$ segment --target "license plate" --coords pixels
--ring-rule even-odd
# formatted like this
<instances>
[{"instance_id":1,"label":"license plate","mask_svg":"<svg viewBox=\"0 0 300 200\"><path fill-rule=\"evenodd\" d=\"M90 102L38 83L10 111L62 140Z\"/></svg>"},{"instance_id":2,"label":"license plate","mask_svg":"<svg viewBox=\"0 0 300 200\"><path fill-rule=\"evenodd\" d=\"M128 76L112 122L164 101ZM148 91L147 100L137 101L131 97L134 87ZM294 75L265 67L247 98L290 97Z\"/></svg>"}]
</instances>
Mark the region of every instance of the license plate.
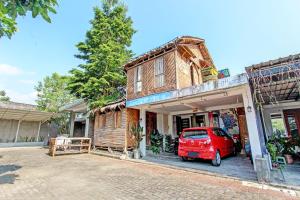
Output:
<instances>
[{"instance_id":1,"label":"license plate","mask_svg":"<svg viewBox=\"0 0 300 200\"><path fill-rule=\"evenodd\" d=\"M198 154L200 153L196 152L188 152L188 157L193 157L191 158L198 157Z\"/></svg>"}]
</instances>

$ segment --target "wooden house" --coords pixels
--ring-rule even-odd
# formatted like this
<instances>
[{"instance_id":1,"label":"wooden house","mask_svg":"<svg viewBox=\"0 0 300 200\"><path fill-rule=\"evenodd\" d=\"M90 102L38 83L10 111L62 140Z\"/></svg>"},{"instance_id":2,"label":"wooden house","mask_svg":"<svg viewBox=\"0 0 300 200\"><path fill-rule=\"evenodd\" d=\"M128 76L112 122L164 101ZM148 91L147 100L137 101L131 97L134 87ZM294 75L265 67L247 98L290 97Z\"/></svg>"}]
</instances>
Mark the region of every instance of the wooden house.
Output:
<instances>
[{"instance_id":1,"label":"wooden house","mask_svg":"<svg viewBox=\"0 0 300 200\"><path fill-rule=\"evenodd\" d=\"M214 126L226 129L230 135L239 135L243 140L243 144L250 140L252 151L252 157L261 156L264 148L261 141L260 127L256 123L256 114L253 110L253 104L246 74L240 74L229 77L225 76L218 79L218 72L210 55L203 39L189 36L184 36L176 38L133 59L124 65L124 69L127 75L127 85L126 108L136 109L139 111L140 125L144 128L143 133L144 137L140 144L140 149L143 156L147 154L146 147L151 145L151 133L155 130L162 134L177 138L184 128L197 127Z\"/></svg>"},{"instance_id":2,"label":"wooden house","mask_svg":"<svg viewBox=\"0 0 300 200\"><path fill-rule=\"evenodd\" d=\"M132 138L130 132L130 128L133 124L137 124L139 120L139 112L135 109L125 108L125 100L120 100L122 101L115 102L98 109L94 110L95 117L94 124L94 146L97 148L105 149L109 148L122 151L125 150L132 149L133 145Z\"/></svg>"},{"instance_id":3,"label":"wooden house","mask_svg":"<svg viewBox=\"0 0 300 200\"><path fill-rule=\"evenodd\" d=\"M160 46L133 59L124 65L127 76L127 102L129 102L128 106L130 107L132 102L138 101L144 97L151 99L151 95L158 95L165 96L169 95L169 92L198 85L208 81L217 79L217 71L203 39L189 36L182 36L174 39L167 43ZM150 145L150 133L160 125L157 122L157 117L156 112L147 112L146 134L147 138L147 145ZM162 120L165 128L168 125L167 115L163 115ZM167 132L167 127L160 131ZM159 101L164 99L155 99ZM152 103L150 102L142 102L145 103Z\"/></svg>"},{"instance_id":4,"label":"wooden house","mask_svg":"<svg viewBox=\"0 0 300 200\"><path fill-rule=\"evenodd\" d=\"M124 68L127 74L127 100L130 100L153 94L187 87L200 84L213 79L217 79L216 69L212 59L206 47L203 39L189 36L181 36L161 46L133 59L124 66Z\"/></svg>"}]
</instances>

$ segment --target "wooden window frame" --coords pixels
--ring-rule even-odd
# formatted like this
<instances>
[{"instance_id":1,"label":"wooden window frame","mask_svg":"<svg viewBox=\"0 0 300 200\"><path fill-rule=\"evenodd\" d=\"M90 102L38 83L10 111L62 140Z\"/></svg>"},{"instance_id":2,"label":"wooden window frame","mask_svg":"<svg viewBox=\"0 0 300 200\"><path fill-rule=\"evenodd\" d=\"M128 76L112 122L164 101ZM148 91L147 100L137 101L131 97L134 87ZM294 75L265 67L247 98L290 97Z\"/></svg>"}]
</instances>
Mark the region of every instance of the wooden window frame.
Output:
<instances>
[{"instance_id":1,"label":"wooden window frame","mask_svg":"<svg viewBox=\"0 0 300 200\"><path fill-rule=\"evenodd\" d=\"M122 124L122 111L115 111L113 116L114 120L114 128L121 128Z\"/></svg>"},{"instance_id":2,"label":"wooden window frame","mask_svg":"<svg viewBox=\"0 0 300 200\"><path fill-rule=\"evenodd\" d=\"M164 58L165 57L161 56L155 59L154 70L154 80L155 88L159 88L164 86L165 84L165 67Z\"/></svg>"},{"instance_id":3,"label":"wooden window frame","mask_svg":"<svg viewBox=\"0 0 300 200\"><path fill-rule=\"evenodd\" d=\"M99 128L105 128L106 126L106 114L100 114L99 117Z\"/></svg>"},{"instance_id":4,"label":"wooden window frame","mask_svg":"<svg viewBox=\"0 0 300 200\"><path fill-rule=\"evenodd\" d=\"M134 81L134 89L135 93L141 92L142 90L142 65L140 65L135 68Z\"/></svg>"}]
</instances>

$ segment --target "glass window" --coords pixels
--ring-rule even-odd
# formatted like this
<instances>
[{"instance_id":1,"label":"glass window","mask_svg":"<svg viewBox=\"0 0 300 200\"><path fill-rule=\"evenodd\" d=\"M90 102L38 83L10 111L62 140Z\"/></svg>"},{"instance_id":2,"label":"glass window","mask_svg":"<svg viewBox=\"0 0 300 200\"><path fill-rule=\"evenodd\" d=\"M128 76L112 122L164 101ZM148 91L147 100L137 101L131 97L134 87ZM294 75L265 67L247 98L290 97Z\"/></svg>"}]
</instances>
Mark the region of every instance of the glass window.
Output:
<instances>
[{"instance_id":1,"label":"glass window","mask_svg":"<svg viewBox=\"0 0 300 200\"><path fill-rule=\"evenodd\" d=\"M135 76L135 92L141 92L142 88L142 66L138 66L136 69Z\"/></svg>"},{"instance_id":2,"label":"glass window","mask_svg":"<svg viewBox=\"0 0 300 200\"><path fill-rule=\"evenodd\" d=\"M290 129L290 133L293 138L297 138L298 136L298 129L295 116L293 115L288 115L287 118L288 124Z\"/></svg>"},{"instance_id":3,"label":"glass window","mask_svg":"<svg viewBox=\"0 0 300 200\"><path fill-rule=\"evenodd\" d=\"M228 134L228 133L224 131L224 130L219 128L219 130L220 134L224 137L231 138Z\"/></svg>"},{"instance_id":4,"label":"glass window","mask_svg":"<svg viewBox=\"0 0 300 200\"><path fill-rule=\"evenodd\" d=\"M186 130L188 131L184 131L183 136L184 138L197 139L207 138L208 136L208 134L206 130Z\"/></svg>"},{"instance_id":5,"label":"glass window","mask_svg":"<svg viewBox=\"0 0 300 200\"><path fill-rule=\"evenodd\" d=\"M155 60L155 87L160 87L164 86L164 61L163 57L160 57Z\"/></svg>"},{"instance_id":6,"label":"glass window","mask_svg":"<svg viewBox=\"0 0 300 200\"><path fill-rule=\"evenodd\" d=\"M272 129L273 133L279 134L285 136L286 136L287 133L286 132L284 124L284 120L281 114L271 114L271 119Z\"/></svg>"},{"instance_id":7,"label":"glass window","mask_svg":"<svg viewBox=\"0 0 300 200\"><path fill-rule=\"evenodd\" d=\"M219 131L219 128L215 128L214 127L213 132L216 136L222 137L223 135L221 134L223 133Z\"/></svg>"}]
</instances>

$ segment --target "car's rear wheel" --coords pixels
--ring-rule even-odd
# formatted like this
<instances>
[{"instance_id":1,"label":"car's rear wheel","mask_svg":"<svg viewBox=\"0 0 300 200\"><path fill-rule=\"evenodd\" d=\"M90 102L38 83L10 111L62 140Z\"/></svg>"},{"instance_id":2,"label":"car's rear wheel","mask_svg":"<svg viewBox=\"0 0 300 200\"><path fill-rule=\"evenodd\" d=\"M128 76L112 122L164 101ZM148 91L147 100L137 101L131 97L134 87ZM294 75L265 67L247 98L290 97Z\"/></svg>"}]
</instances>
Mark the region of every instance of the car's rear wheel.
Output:
<instances>
[{"instance_id":1,"label":"car's rear wheel","mask_svg":"<svg viewBox=\"0 0 300 200\"><path fill-rule=\"evenodd\" d=\"M234 145L232 155L235 156L237 155L237 149Z\"/></svg>"},{"instance_id":2,"label":"car's rear wheel","mask_svg":"<svg viewBox=\"0 0 300 200\"><path fill-rule=\"evenodd\" d=\"M215 157L212 161L212 165L215 166L220 166L221 164L221 158L220 153L217 149L215 156Z\"/></svg>"},{"instance_id":3,"label":"car's rear wheel","mask_svg":"<svg viewBox=\"0 0 300 200\"><path fill-rule=\"evenodd\" d=\"M184 161L188 161L188 158L183 156L181 156L181 160Z\"/></svg>"}]
</instances>

